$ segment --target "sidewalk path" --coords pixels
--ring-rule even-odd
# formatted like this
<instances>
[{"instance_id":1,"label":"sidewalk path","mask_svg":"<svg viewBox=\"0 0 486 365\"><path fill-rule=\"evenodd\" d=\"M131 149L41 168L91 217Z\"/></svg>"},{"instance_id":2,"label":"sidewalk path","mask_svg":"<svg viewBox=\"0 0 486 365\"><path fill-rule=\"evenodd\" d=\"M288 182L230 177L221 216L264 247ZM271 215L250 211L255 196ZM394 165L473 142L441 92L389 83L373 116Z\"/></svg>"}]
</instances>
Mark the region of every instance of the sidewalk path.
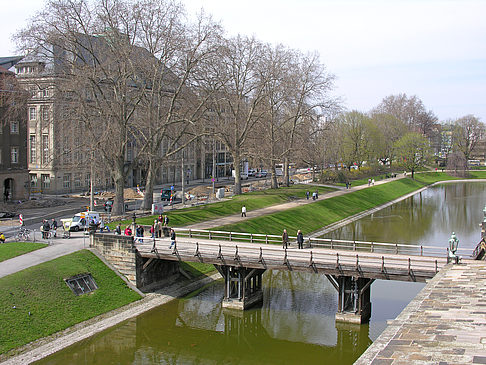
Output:
<instances>
[{"instance_id":1,"label":"sidewalk path","mask_svg":"<svg viewBox=\"0 0 486 365\"><path fill-rule=\"evenodd\" d=\"M193 224L183 227L190 229L199 229L204 230L230 224L238 223L245 220L261 216L270 214L304 205L313 203L349 193L370 187L366 184L357 186L353 187L349 189L341 188L335 191L321 195L318 200L306 199L300 199L290 202L271 206L251 211L247 211L247 217L241 217L240 213L203 222ZM402 177L390 178L381 180L375 182L375 185L379 185L404 178ZM308 184L312 186L323 186L330 187L329 185Z\"/></svg>"},{"instance_id":2,"label":"sidewalk path","mask_svg":"<svg viewBox=\"0 0 486 365\"><path fill-rule=\"evenodd\" d=\"M25 269L51 260L89 247L89 237L83 238L82 233L77 236L67 239L57 238L51 240L52 244L47 247L31 252L0 262L0 278ZM47 241L39 239L38 242L43 242L47 243Z\"/></svg>"}]
</instances>

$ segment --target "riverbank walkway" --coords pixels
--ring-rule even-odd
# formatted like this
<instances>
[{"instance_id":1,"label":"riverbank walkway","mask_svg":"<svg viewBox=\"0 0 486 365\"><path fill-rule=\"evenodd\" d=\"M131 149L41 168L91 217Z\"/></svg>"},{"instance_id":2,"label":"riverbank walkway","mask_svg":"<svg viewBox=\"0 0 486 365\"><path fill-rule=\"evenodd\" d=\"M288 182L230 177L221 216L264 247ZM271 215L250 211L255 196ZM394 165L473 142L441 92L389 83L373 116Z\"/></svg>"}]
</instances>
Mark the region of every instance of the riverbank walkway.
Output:
<instances>
[{"instance_id":1,"label":"riverbank walkway","mask_svg":"<svg viewBox=\"0 0 486 365\"><path fill-rule=\"evenodd\" d=\"M395 320L390 321L387 327L359 359L354 363L357 365L442 364L486 364L486 263L482 261L470 262L457 265L448 265L439 272L406 307Z\"/></svg>"},{"instance_id":2,"label":"riverbank walkway","mask_svg":"<svg viewBox=\"0 0 486 365\"><path fill-rule=\"evenodd\" d=\"M263 208L250 211L247 211L247 217L241 217L240 213L224 217L214 219L185 226L184 228L205 230L230 224L238 223L245 220L275 213L308 204L316 203L316 202L328 199L364 189L370 187L366 184L353 186L348 189L341 187L336 187L338 190L320 195L317 200L307 199L297 199L293 201L285 203L270 206ZM400 175L395 178L389 178L381 180L375 182L374 185L379 185L398 180L405 176ZM319 186L332 187L329 185L324 185L309 183L309 191Z\"/></svg>"}]
</instances>

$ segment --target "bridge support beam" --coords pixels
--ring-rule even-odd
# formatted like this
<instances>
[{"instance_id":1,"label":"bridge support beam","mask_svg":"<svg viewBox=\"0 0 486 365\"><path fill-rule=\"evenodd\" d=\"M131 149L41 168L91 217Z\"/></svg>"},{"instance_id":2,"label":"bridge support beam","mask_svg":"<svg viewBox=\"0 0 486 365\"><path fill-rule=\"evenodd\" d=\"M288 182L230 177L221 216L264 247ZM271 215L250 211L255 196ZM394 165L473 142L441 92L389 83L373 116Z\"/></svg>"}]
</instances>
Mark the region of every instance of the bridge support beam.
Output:
<instances>
[{"instance_id":1,"label":"bridge support beam","mask_svg":"<svg viewBox=\"0 0 486 365\"><path fill-rule=\"evenodd\" d=\"M253 269L242 267L225 266L215 265L215 266L223 277L225 281L224 292L224 296L222 304L222 308L229 308L233 309L244 310L258 304L262 303L263 299L262 284L262 276L265 270L266 269Z\"/></svg>"},{"instance_id":2,"label":"bridge support beam","mask_svg":"<svg viewBox=\"0 0 486 365\"><path fill-rule=\"evenodd\" d=\"M357 278L348 276L334 276L326 275L338 292L338 310L336 314L336 321L360 324L368 322L371 315L371 300L370 289L374 279L363 278L361 277Z\"/></svg>"}]
</instances>

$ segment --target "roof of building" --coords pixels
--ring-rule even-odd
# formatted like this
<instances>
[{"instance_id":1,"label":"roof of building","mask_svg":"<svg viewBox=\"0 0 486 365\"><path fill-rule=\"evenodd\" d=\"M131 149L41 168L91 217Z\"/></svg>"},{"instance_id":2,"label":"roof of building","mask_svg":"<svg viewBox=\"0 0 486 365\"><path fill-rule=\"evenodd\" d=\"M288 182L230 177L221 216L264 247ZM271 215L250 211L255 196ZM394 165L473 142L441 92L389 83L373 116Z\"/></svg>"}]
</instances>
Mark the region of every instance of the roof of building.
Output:
<instances>
[{"instance_id":1,"label":"roof of building","mask_svg":"<svg viewBox=\"0 0 486 365\"><path fill-rule=\"evenodd\" d=\"M16 64L18 62L24 57L22 56L11 56L7 57L0 57L0 66L3 66L7 64L10 65Z\"/></svg>"}]
</instances>

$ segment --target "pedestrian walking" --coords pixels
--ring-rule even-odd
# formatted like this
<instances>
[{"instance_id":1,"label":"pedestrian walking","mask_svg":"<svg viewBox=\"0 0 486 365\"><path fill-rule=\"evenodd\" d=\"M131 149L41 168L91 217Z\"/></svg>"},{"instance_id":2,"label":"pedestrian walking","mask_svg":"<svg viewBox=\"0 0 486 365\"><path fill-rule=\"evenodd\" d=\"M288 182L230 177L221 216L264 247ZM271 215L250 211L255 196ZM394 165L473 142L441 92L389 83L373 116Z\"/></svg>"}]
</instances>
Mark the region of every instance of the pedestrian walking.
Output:
<instances>
[{"instance_id":1,"label":"pedestrian walking","mask_svg":"<svg viewBox=\"0 0 486 365\"><path fill-rule=\"evenodd\" d=\"M303 249L303 244L304 240L303 235L301 231L302 230L298 230L297 235L297 239L298 247L299 249Z\"/></svg>"},{"instance_id":2,"label":"pedestrian walking","mask_svg":"<svg viewBox=\"0 0 486 365\"><path fill-rule=\"evenodd\" d=\"M119 224L118 224L115 229L115 234L120 235L121 235L121 228Z\"/></svg>"},{"instance_id":3,"label":"pedestrian walking","mask_svg":"<svg viewBox=\"0 0 486 365\"><path fill-rule=\"evenodd\" d=\"M288 248L288 235L286 229L284 229L282 237L282 240L283 248L286 249Z\"/></svg>"},{"instance_id":4,"label":"pedestrian walking","mask_svg":"<svg viewBox=\"0 0 486 365\"><path fill-rule=\"evenodd\" d=\"M47 220L43 220L42 231L42 237L45 239L47 239L49 234L50 228L49 222Z\"/></svg>"},{"instance_id":5,"label":"pedestrian walking","mask_svg":"<svg viewBox=\"0 0 486 365\"><path fill-rule=\"evenodd\" d=\"M306 199L309 200L310 192L308 191L306 191Z\"/></svg>"},{"instance_id":6,"label":"pedestrian walking","mask_svg":"<svg viewBox=\"0 0 486 365\"><path fill-rule=\"evenodd\" d=\"M312 200L316 200L316 194L314 191L312 194Z\"/></svg>"},{"instance_id":7,"label":"pedestrian walking","mask_svg":"<svg viewBox=\"0 0 486 365\"><path fill-rule=\"evenodd\" d=\"M315 192L316 197L316 201L318 198L318 192L317 188Z\"/></svg>"},{"instance_id":8,"label":"pedestrian walking","mask_svg":"<svg viewBox=\"0 0 486 365\"><path fill-rule=\"evenodd\" d=\"M241 217L246 217L246 207L244 204L241 209Z\"/></svg>"},{"instance_id":9,"label":"pedestrian walking","mask_svg":"<svg viewBox=\"0 0 486 365\"><path fill-rule=\"evenodd\" d=\"M5 243L6 238L5 237L3 233L4 232L0 232L0 243Z\"/></svg>"},{"instance_id":10,"label":"pedestrian walking","mask_svg":"<svg viewBox=\"0 0 486 365\"><path fill-rule=\"evenodd\" d=\"M169 223L169 218L166 214L165 216L164 214L163 221L164 226L165 226L167 227Z\"/></svg>"},{"instance_id":11,"label":"pedestrian walking","mask_svg":"<svg viewBox=\"0 0 486 365\"><path fill-rule=\"evenodd\" d=\"M132 235L132 231L130 227L131 226L127 226L124 231L124 233L126 236L130 236Z\"/></svg>"},{"instance_id":12,"label":"pedestrian walking","mask_svg":"<svg viewBox=\"0 0 486 365\"><path fill-rule=\"evenodd\" d=\"M57 232L58 224L55 218L52 218L51 229L53 232L53 236L56 237L57 237Z\"/></svg>"},{"instance_id":13,"label":"pedestrian walking","mask_svg":"<svg viewBox=\"0 0 486 365\"><path fill-rule=\"evenodd\" d=\"M175 231L171 228L170 233L171 245L169 247L170 250L173 246L177 245L176 244L176 235Z\"/></svg>"},{"instance_id":14,"label":"pedestrian walking","mask_svg":"<svg viewBox=\"0 0 486 365\"><path fill-rule=\"evenodd\" d=\"M373 177L372 181L372 185L373 187L375 183L375 179Z\"/></svg>"},{"instance_id":15,"label":"pedestrian walking","mask_svg":"<svg viewBox=\"0 0 486 365\"><path fill-rule=\"evenodd\" d=\"M157 235L159 239L160 238L162 237L162 232L163 226L162 221L158 221L157 224L157 233L158 231Z\"/></svg>"},{"instance_id":16,"label":"pedestrian walking","mask_svg":"<svg viewBox=\"0 0 486 365\"><path fill-rule=\"evenodd\" d=\"M368 182L368 186L372 185L371 184L371 180L369 177Z\"/></svg>"}]
</instances>

